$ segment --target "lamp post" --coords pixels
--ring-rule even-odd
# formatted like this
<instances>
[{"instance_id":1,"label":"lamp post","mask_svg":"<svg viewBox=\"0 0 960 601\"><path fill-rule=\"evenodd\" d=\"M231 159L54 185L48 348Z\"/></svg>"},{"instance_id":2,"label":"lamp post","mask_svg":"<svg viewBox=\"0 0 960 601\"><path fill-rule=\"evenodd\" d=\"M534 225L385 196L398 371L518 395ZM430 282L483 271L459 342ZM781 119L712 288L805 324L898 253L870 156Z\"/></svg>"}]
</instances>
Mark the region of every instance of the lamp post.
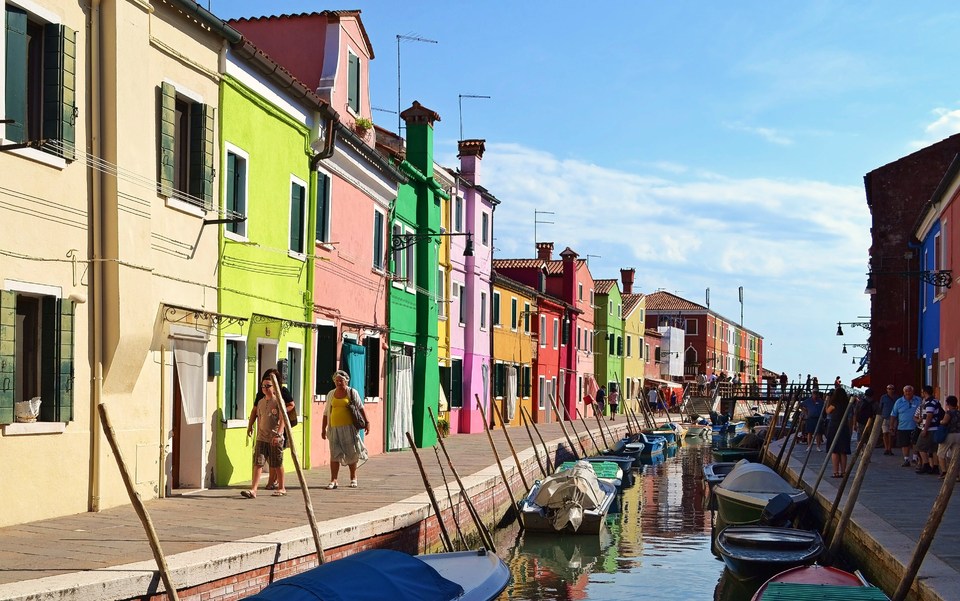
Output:
<instances>
[{"instance_id":1,"label":"lamp post","mask_svg":"<svg viewBox=\"0 0 960 601\"><path fill-rule=\"evenodd\" d=\"M863 328L867 330L871 330L871 322L840 322L838 321L836 336L843 336L844 334L842 329L842 325L847 325L853 327L858 327Z\"/></svg>"},{"instance_id":2,"label":"lamp post","mask_svg":"<svg viewBox=\"0 0 960 601\"><path fill-rule=\"evenodd\" d=\"M869 348L869 344L862 343L843 343L842 354L848 354L847 347L849 346L854 348L858 348L866 350L870 349Z\"/></svg>"},{"instance_id":3,"label":"lamp post","mask_svg":"<svg viewBox=\"0 0 960 601\"><path fill-rule=\"evenodd\" d=\"M939 288L950 288L952 284L952 270L919 270L917 271L900 271L888 272L872 271L867 273L868 278L865 290L865 294L874 295L876 291L874 275L898 275L904 278L916 277L925 283L933 285Z\"/></svg>"},{"instance_id":4,"label":"lamp post","mask_svg":"<svg viewBox=\"0 0 960 601\"><path fill-rule=\"evenodd\" d=\"M391 238L391 249L395 251L402 250L421 242L431 240L435 238L464 236L467 238L464 250L463 256L473 256L474 247L471 232L466 232L462 233L436 233L424 234L394 233Z\"/></svg>"}]
</instances>

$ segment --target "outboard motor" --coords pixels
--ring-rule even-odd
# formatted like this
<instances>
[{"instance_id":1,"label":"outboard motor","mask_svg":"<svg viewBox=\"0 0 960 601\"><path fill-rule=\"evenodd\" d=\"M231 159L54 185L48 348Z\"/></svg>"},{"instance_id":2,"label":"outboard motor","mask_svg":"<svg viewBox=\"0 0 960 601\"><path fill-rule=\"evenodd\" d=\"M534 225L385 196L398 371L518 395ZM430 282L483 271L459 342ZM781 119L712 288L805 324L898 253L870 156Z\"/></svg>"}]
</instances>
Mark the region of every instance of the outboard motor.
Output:
<instances>
[{"instance_id":1,"label":"outboard motor","mask_svg":"<svg viewBox=\"0 0 960 601\"><path fill-rule=\"evenodd\" d=\"M789 524L796 510L796 505L788 493L780 493L770 499L761 514L760 525L777 526L785 526Z\"/></svg>"}]
</instances>

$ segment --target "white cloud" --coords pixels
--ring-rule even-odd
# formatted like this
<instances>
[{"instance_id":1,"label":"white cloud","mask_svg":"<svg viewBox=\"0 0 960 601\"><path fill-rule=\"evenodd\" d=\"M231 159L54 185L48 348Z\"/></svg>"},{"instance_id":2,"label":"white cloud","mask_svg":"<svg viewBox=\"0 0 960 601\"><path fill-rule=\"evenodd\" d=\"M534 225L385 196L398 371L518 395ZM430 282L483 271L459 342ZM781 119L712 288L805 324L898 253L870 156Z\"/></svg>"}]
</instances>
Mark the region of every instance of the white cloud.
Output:
<instances>
[{"instance_id":1,"label":"white cloud","mask_svg":"<svg viewBox=\"0 0 960 601\"><path fill-rule=\"evenodd\" d=\"M738 122L727 122L722 125L730 130L748 133L756 135L774 144L786 146L794 143L793 139L781 133L777 130L772 128L751 126Z\"/></svg>"},{"instance_id":2,"label":"white cloud","mask_svg":"<svg viewBox=\"0 0 960 601\"><path fill-rule=\"evenodd\" d=\"M950 109L939 107L933 110L932 113L935 117L934 121L928 124L924 129L924 135L922 139L910 141L908 144L909 149L916 150L928 146L952 135L960 132L960 109Z\"/></svg>"}]
</instances>

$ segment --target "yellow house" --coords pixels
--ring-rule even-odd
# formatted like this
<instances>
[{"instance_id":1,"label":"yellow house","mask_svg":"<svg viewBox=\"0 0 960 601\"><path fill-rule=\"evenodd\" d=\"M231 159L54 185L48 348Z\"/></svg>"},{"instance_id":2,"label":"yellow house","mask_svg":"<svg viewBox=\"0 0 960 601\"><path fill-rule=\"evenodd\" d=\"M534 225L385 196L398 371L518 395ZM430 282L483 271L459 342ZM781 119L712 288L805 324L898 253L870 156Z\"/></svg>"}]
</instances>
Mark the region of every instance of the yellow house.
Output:
<instances>
[{"instance_id":1,"label":"yellow house","mask_svg":"<svg viewBox=\"0 0 960 601\"><path fill-rule=\"evenodd\" d=\"M503 419L511 425L521 425L520 403L531 411L532 370L537 348L532 334L538 294L534 289L494 272L492 293L493 397ZM495 416L488 416L488 420L501 423Z\"/></svg>"},{"instance_id":2,"label":"yellow house","mask_svg":"<svg viewBox=\"0 0 960 601\"><path fill-rule=\"evenodd\" d=\"M621 401L624 405L621 411L625 411L628 407L639 413L638 402L643 393L645 362L644 352L645 344L644 340L646 299L645 295L633 292L633 269L625 269L621 271L624 292L622 296L624 325L624 380L623 397Z\"/></svg>"},{"instance_id":3,"label":"yellow house","mask_svg":"<svg viewBox=\"0 0 960 601\"><path fill-rule=\"evenodd\" d=\"M449 314L452 305L450 301L450 275L452 267L450 260L450 237L440 237L438 253L437 280L438 324L438 364L441 376L441 384L439 388L441 397L439 406L441 414L449 410L449 400L446 395L451 383L443 376L450 373L451 364ZM450 198L440 199L441 213L440 223L443 232L452 232L452 218L451 203L456 194L450 194ZM434 170L434 178L440 183L444 190L453 190L456 185L456 177L448 171L435 163Z\"/></svg>"}]
</instances>

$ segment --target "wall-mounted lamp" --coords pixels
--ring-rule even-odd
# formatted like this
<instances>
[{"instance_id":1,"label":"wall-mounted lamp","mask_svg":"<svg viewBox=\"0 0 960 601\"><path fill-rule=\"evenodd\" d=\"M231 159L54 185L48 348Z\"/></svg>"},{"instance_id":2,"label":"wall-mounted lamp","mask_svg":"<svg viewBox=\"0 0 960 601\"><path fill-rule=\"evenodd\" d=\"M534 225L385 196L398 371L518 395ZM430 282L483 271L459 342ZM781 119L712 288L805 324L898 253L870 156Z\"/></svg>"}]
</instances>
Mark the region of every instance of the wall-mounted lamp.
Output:
<instances>
[{"instance_id":1,"label":"wall-mounted lamp","mask_svg":"<svg viewBox=\"0 0 960 601\"><path fill-rule=\"evenodd\" d=\"M869 331L871 328L871 322L838 322L838 325L836 335L838 336L842 336L844 335L841 325L848 325L854 327L860 327L865 329Z\"/></svg>"},{"instance_id":2,"label":"wall-mounted lamp","mask_svg":"<svg viewBox=\"0 0 960 601\"><path fill-rule=\"evenodd\" d=\"M463 254L463 256L474 256L474 248L471 231L462 233L444 233L422 234L393 234L391 238L391 249L395 251L405 249L419 242L431 240L435 238L464 236L467 238Z\"/></svg>"},{"instance_id":3,"label":"wall-mounted lamp","mask_svg":"<svg viewBox=\"0 0 960 601\"><path fill-rule=\"evenodd\" d=\"M875 275L898 275L904 278L917 277L922 281L928 284L933 285L939 288L950 288L952 284L952 270L922 270L920 271L882 272L867 272L868 276L865 293L872 295L876 293L876 289L873 277Z\"/></svg>"},{"instance_id":4,"label":"wall-mounted lamp","mask_svg":"<svg viewBox=\"0 0 960 601\"><path fill-rule=\"evenodd\" d=\"M861 349L868 350L869 348L869 344L845 343L844 344L842 350L842 354L848 354L847 348L848 346Z\"/></svg>"}]
</instances>

